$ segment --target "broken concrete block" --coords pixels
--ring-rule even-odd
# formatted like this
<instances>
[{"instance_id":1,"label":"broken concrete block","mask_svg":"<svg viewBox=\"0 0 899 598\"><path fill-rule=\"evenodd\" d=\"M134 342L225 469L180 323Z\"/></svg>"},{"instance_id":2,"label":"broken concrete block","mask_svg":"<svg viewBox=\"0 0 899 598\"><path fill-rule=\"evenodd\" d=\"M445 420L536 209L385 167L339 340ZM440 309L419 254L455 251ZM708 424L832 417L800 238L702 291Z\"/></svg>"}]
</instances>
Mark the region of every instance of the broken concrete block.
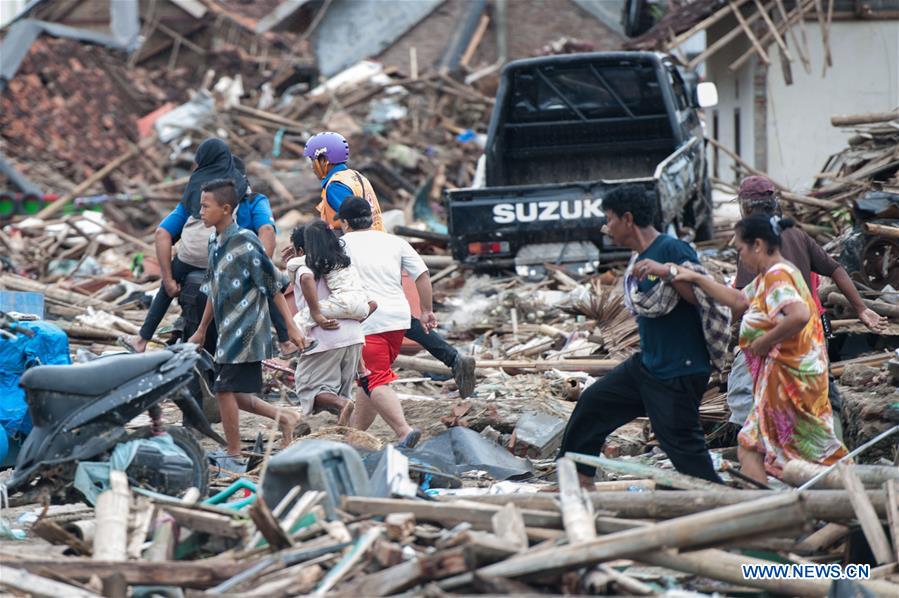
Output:
<instances>
[{"instance_id":1,"label":"broken concrete block","mask_svg":"<svg viewBox=\"0 0 899 598\"><path fill-rule=\"evenodd\" d=\"M557 417L541 412L528 412L521 416L517 423L510 442L510 451L517 456L539 459L544 459L554 457L560 446L566 425L566 421Z\"/></svg>"}]
</instances>

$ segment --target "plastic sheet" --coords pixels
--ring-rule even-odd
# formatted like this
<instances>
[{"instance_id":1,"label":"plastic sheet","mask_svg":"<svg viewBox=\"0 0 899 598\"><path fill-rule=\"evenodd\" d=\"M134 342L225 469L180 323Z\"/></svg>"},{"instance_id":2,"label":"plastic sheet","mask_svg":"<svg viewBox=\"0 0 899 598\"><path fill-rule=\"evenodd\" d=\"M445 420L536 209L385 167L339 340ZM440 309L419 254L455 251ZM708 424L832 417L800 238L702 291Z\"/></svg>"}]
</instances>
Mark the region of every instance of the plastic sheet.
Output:
<instances>
[{"instance_id":1,"label":"plastic sheet","mask_svg":"<svg viewBox=\"0 0 899 598\"><path fill-rule=\"evenodd\" d=\"M52 324L42 321L22 321L19 325L34 331L35 335L31 338L20 334L15 340L7 339L0 339L0 424L10 436L20 433L27 434L32 427L25 400L25 394L18 381L26 369L38 365L71 365L68 338L65 333Z\"/></svg>"}]
</instances>

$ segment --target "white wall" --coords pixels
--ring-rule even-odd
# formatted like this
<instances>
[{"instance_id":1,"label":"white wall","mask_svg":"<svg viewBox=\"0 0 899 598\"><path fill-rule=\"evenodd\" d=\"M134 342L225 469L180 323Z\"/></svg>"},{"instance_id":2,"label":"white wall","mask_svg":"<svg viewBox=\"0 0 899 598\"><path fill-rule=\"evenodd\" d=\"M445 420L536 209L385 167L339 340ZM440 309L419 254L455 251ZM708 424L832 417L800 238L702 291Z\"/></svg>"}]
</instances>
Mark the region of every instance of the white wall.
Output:
<instances>
[{"instance_id":1,"label":"white wall","mask_svg":"<svg viewBox=\"0 0 899 598\"><path fill-rule=\"evenodd\" d=\"M0 29L15 17L26 4L26 0L0 0Z\"/></svg>"},{"instance_id":2,"label":"white wall","mask_svg":"<svg viewBox=\"0 0 899 598\"><path fill-rule=\"evenodd\" d=\"M740 135L741 140L739 153L742 159L754 166L753 97L754 92L751 61L737 72L730 71L728 66L737 59L749 48L748 40L738 39L726 45L713 55L705 64L705 76L707 81L714 82L718 88L719 98L718 106L706 110L706 135L710 138L714 137L713 116L717 110L718 117L718 141L733 152L736 148L735 141L736 126L735 115L739 111ZM718 176L725 181L735 181L734 161L723 152L718 151ZM714 42L733 28L739 26L734 19L725 19L710 28L707 37L708 42ZM712 161L715 152L710 149L709 162L711 175Z\"/></svg>"},{"instance_id":3,"label":"white wall","mask_svg":"<svg viewBox=\"0 0 899 598\"><path fill-rule=\"evenodd\" d=\"M782 75L778 52L772 47L769 53L772 62L767 75L768 95L767 116L768 172L776 180L797 189L809 189L816 173L820 172L828 156L844 148L849 134L831 126L830 117L835 114L852 114L889 111L899 106L899 21L858 21L835 21L831 24L830 39L833 67L822 77L824 54L819 25L815 22L806 23L808 45L811 61L811 73L806 73L796 56L792 65L793 85L787 86Z\"/></svg>"}]
</instances>

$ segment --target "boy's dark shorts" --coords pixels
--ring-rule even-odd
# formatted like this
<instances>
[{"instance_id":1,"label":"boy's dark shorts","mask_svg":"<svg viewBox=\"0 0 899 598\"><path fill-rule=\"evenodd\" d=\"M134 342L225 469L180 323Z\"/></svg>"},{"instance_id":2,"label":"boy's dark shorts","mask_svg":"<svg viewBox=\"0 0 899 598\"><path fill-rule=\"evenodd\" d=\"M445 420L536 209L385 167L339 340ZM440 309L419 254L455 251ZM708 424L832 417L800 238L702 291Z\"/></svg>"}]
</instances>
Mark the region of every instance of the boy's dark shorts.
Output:
<instances>
[{"instance_id":1,"label":"boy's dark shorts","mask_svg":"<svg viewBox=\"0 0 899 598\"><path fill-rule=\"evenodd\" d=\"M262 391L262 365L261 361L254 362L227 364L216 364L216 375L213 390L215 392L258 393Z\"/></svg>"}]
</instances>

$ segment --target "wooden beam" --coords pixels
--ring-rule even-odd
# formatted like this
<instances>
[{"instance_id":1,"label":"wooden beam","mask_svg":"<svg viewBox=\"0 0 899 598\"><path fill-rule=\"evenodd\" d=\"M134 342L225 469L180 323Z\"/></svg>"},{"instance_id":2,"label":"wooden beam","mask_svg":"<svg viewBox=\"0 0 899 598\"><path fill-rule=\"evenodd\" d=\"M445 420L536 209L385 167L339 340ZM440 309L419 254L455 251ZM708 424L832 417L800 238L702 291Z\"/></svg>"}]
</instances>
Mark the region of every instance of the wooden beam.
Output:
<instances>
[{"instance_id":1,"label":"wooden beam","mask_svg":"<svg viewBox=\"0 0 899 598\"><path fill-rule=\"evenodd\" d=\"M113 470L110 474L110 489L100 494L97 499L95 515L96 521L96 529L93 556L94 560L109 561L127 561L127 551L128 529L131 494L126 475L123 471Z\"/></svg>"},{"instance_id":2,"label":"wooden beam","mask_svg":"<svg viewBox=\"0 0 899 598\"><path fill-rule=\"evenodd\" d=\"M864 227L867 232L871 234L895 239L899 239L899 226L891 225L886 225L871 223L865 223Z\"/></svg>"},{"instance_id":3,"label":"wooden beam","mask_svg":"<svg viewBox=\"0 0 899 598\"><path fill-rule=\"evenodd\" d=\"M831 124L836 127L853 126L867 124L872 124L886 122L899 119L899 111L894 111L890 112L870 113L863 114L845 115L833 115L831 118Z\"/></svg>"},{"instance_id":4,"label":"wooden beam","mask_svg":"<svg viewBox=\"0 0 899 598\"><path fill-rule=\"evenodd\" d=\"M467 547L459 546L434 553L430 555L423 555L400 564L359 578L346 587L341 587L341 595L350 596L386 596L396 594L412 587L426 580L443 578L462 574L470 569L467 556Z\"/></svg>"},{"instance_id":5,"label":"wooden beam","mask_svg":"<svg viewBox=\"0 0 899 598\"><path fill-rule=\"evenodd\" d=\"M559 485L560 508L566 535L570 544L590 541L596 539L596 527L594 522L593 505L585 491L581 488L578 475L574 461L566 457L557 460L557 474Z\"/></svg>"},{"instance_id":6,"label":"wooden beam","mask_svg":"<svg viewBox=\"0 0 899 598\"><path fill-rule=\"evenodd\" d=\"M139 144L134 146L128 151L108 163L70 191L43 208L35 217L42 219L46 219L60 211L75 198L79 196L93 185L100 181L125 163L138 155L144 150L150 147L157 140L154 135L141 140Z\"/></svg>"},{"instance_id":7,"label":"wooden beam","mask_svg":"<svg viewBox=\"0 0 899 598\"><path fill-rule=\"evenodd\" d=\"M742 67L743 64L750 59L755 52L755 48L750 48L743 54L728 66L729 70L735 71ZM783 23L779 26L779 30L784 29L797 21L801 22L802 7L798 6L797 9L792 12L787 21ZM773 35L769 32L761 38L760 42L763 46L769 43ZM800 5L804 2L809 8L814 0L799 0Z\"/></svg>"},{"instance_id":8,"label":"wooden beam","mask_svg":"<svg viewBox=\"0 0 899 598\"><path fill-rule=\"evenodd\" d=\"M418 521L431 521L450 526L469 521L475 529L492 530L492 516L502 508L497 505L487 505L466 501L456 501L452 503L427 502L398 499L374 498L347 496L342 498L343 510L356 514L384 516L394 512L412 512ZM535 527L561 529L562 523L560 515L556 512L522 509L521 513L527 527Z\"/></svg>"},{"instance_id":9,"label":"wooden beam","mask_svg":"<svg viewBox=\"0 0 899 598\"><path fill-rule=\"evenodd\" d=\"M764 49L752 31L739 9L732 0L729 0L728 3L733 13L744 33L750 41L755 49L756 52L764 64L770 65L770 61Z\"/></svg>"},{"instance_id":10,"label":"wooden beam","mask_svg":"<svg viewBox=\"0 0 899 598\"><path fill-rule=\"evenodd\" d=\"M639 555L651 551L666 548L685 548L703 546L793 526L805 521L806 516L802 508L799 493L787 492L734 506L724 507L639 528L606 535L589 542L558 547L551 550L534 550L478 570L479 574L502 577L532 576L586 566L612 559Z\"/></svg>"},{"instance_id":11,"label":"wooden beam","mask_svg":"<svg viewBox=\"0 0 899 598\"><path fill-rule=\"evenodd\" d=\"M524 520L520 511L513 503L508 503L493 515L491 521L494 533L497 538L510 548L517 551L523 551L527 550L529 543Z\"/></svg>"},{"instance_id":12,"label":"wooden beam","mask_svg":"<svg viewBox=\"0 0 899 598\"><path fill-rule=\"evenodd\" d=\"M859 478L848 464L844 462L837 466L861 527L875 558L880 566L893 560L887 538L880 523L879 518L870 501Z\"/></svg>"},{"instance_id":13,"label":"wooden beam","mask_svg":"<svg viewBox=\"0 0 899 598\"><path fill-rule=\"evenodd\" d=\"M725 6L708 17L704 19L686 31L676 36L670 43L678 45L681 44L697 33L706 29L710 26L716 23L730 14L732 9L728 6ZM748 0L736 0L735 4L738 8Z\"/></svg>"},{"instance_id":14,"label":"wooden beam","mask_svg":"<svg viewBox=\"0 0 899 598\"><path fill-rule=\"evenodd\" d=\"M23 558L18 554L7 552L0 552L0 560L6 566L25 570L40 575L45 572L79 581L87 581L95 575L101 578L109 576L117 572L122 573L129 585L167 585L203 589L225 580L252 565L254 561L237 562L220 558L195 561L178 561L158 562L136 561L100 561L77 557L59 558Z\"/></svg>"},{"instance_id":15,"label":"wooden beam","mask_svg":"<svg viewBox=\"0 0 899 598\"><path fill-rule=\"evenodd\" d=\"M832 66L832 59L829 41L829 28L827 27L826 14L824 11L820 0L814 0L814 6L818 22L821 28L822 36L822 41L825 57L824 71L827 67Z\"/></svg>"},{"instance_id":16,"label":"wooden beam","mask_svg":"<svg viewBox=\"0 0 899 598\"><path fill-rule=\"evenodd\" d=\"M63 596L67 598L100 598L101 595L75 586L34 574L22 569L16 568L10 564L0 564L0 587L7 588L35 598L55 598Z\"/></svg>"},{"instance_id":17,"label":"wooden beam","mask_svg":"<svg viewBox=\"0 0 899 598\"><path fill-rule=\"evenodd\" d=\"M709 45L698 55L688 62L688 68L693 69L713 55L726 45L738 37L742 33L741 29L735 27ZM754 13L746 19L747 24L751 25L760 18L759 13ZM730 12L730 8L725 6L722 11Z\"/></svg>"},{"instance_id":18,"label":"wooden beam","mask_svg":"<svg viewBox=\"0 0 899 598\"><path fill-rule=\"evenodd\" d=\"M894 560L899 564L899 483L895 480L888 480L884 485L884 491L886 495L887 509L887 516L893 547L893 552Z\"/></svg>"},{"instance_id":19,"label":"wooden beam","mask_svg":"<svg viewBox=\"0 0 899 598\"><path fill-rule=\"evenodd\" d=\"M767 8L763 6L760 0L754 0L758 12L768 27L776 42L783 52L789 62L793 62L793 59L786 44L778 31L777 27L773 22L767 12Z\"/></svg>"},{"instance_id":20,"label":"wooden beam","mask_svg":"<svg viewBox=\"0 0 899 598\"><path fill-rule=\"evenodd\" d=\"M616 513L618 517L629 519L668 519L698 513L728 505L734 505L767 497L776 496L779 492L757 490L708 491L685 490L681 491L653 491L635 492L617 491L588 493L596 509ZM801 492L804 507L812 518L826 521L845 522L853 519L855 515L845 490L807 490ZM540 492L528 494L486 495L466 498L471 502L483 505L495 505L513 502L524 510L536 510L546 512L558 512L558 494ZM879 516L886 517L885 498L883 491L868 491L868 496Z\"/></svg>"},{"instance_id":21,"label":"wooden beam","mask_svg":"<svg viewBox=\"0 0 899 598\"><path fill-rule=\"evenodd\" d=\"M783 26L789 35L794 45L806 72L811 74L811 64L803 44L801 44L796 34L794 29L790 23L784 4L783 0L775 0L776 5L782 21Z\"/></svg>"}]
</instances>

